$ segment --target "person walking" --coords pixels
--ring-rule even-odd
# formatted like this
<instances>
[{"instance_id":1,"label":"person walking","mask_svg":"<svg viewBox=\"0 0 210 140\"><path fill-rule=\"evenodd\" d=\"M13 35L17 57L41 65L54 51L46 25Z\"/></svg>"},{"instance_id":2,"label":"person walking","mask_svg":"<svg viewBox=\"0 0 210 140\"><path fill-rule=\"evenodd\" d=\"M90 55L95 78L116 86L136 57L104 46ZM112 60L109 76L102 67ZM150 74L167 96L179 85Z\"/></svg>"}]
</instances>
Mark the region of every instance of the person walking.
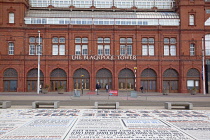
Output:
<instances>
[{"instance_id":1,"label":"person walking","mask_svg":"<svg viewBox=\"0 0 210 140\"><path fill-rule=\"evenodd\" d=\"M141 86L140 89L143 94L143 86Z\"/></svg>"},{"instance_id":2,"label":"person walking","mask_svg":"<svg viewBox=\"0 0 210 140\"><path fill-rule=\"evenodd\" d=\"M100 88L102 87L100 86L99 82L97 82L96 87L97 95L99 95L99 93L98 93Z\"/></svg>"}]
</instances>

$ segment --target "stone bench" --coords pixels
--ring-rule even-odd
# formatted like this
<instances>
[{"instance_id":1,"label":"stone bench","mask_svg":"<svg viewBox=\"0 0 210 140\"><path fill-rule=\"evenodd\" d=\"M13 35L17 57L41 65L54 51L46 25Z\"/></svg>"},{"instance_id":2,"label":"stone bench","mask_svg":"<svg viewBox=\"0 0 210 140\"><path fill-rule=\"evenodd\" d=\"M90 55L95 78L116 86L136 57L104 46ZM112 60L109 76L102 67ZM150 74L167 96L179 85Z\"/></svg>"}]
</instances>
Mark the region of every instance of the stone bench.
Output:
<instances>
[{"instance_id":1,"label":"stone bench","mask_svg":"<svg viewBox=\"0 0 210 140\"><path fill-rule=\"evenodd\" d=\"M188 109L192 110L193 108L193 104L188 102L165 102L165 109L172 109L173 106L183 106L186 108L184 109Z\"/></svg>"},{"instance_id":2,"label":"stone bench","mask_svg":"<svg viewBox=\"0 0 210 140\"><path fill-rule=\"evenodd\" d=\"M60 102L58 101L35 101L33 102L32 103L32 108L35 109L40 107L40 105L52 105L54 109L55 109L59 108L60 104Z\"/></svg>"},{"instance_id":3,"label":"stone bench","mask_svg":"<svg viewBox=\"0 0 210 140\"><path fill-rule=\"evenodd\" d=\"M10 108L11 106L11 101L0 101L0 107L3 109Z\"/></svg>"},{"instance_id":4,"label":"stone bench","mask_svg":"<svg viewBox=\"0 0 210 140\"><path fill-rule=\"evenodd\" d=\"M95 106L93 106L97 109L102 108L113 108L118 109L119 107L119 102L95 102Z\"/></svg>"}]
</instances>

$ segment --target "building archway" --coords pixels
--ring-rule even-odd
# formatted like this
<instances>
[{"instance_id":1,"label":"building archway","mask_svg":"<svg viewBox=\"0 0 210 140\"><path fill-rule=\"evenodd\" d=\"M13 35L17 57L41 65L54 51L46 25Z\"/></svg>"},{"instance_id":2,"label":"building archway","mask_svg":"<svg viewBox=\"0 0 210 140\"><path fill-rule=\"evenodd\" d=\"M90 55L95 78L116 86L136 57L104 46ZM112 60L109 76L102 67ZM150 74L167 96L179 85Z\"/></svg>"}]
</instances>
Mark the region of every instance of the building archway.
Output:
<instances>
[{"instance_id":1,"label":"building archway","mask_svg":"<svg viewBox=\"0 0 210 140\"><path fill-rule=\"evenodd\" d=\"M176 70L172 69L167 69L163 74L163 89L168 89L169 91L169 92L173 93L178 92L179 78L178 72Z\"/></svg>"},{"instance_id":2,"label":"building archway","mask_svg":"<svg viewBox=\"0 0 210 140\"><path fill-rule=\"evenodd\" d=\"M155 92L157 89L157 76L156 72L152 69L148 68L148 69L143 70L141 74L141 86L143 86L144 90L151 92Z\"/></svg>"},{"instance_id":3,"label":"building archway","mask_svg":"<svg viewBox=\"0 0 210 140\"><path fill-rule=\"evenodd\" d=\"M31 69L27 74L27 91L30 92L36 92L37 90L37 84L38 70L36 67L35 69ZM40 86L41 84L43 88L44 77L43 73L40 69Z\"/></svg>"},{"instance_id":4,"label":"building archway","mask_svg":"<svg viewBox=\"0 0 210 140\"><path fill-rule=\"evenodd\" d=\"M106 84L108 84L110 89L112 89L112 74L109 70L104 68L105 69L101 69L97 72L96 77L96 83L99 82L99 85L100 83L102 89L105 89Z\"/></svg>"},{"instance_id":5,"label":"building archway","mask_svg":"<svg viewBox=\"0 0 210 140\"><path fill-rule=\"evenodd\" d=\"M90 76L88 71L82 68L81 69L77 69L74 73L73 79L74 81L74 89L90 89Z\"/></svg>"},{"instance_id":6,"label":"building archway","mask_svg":"<svg viewBox=\"0 0 210 140\"><path fill-rule=\"evenodd\" d=\"M126 68L122 70L121 70L118 76L118 82L120 91L121 90L133 90L135 85L135 76L132 70L131 70L127 68Z\"/></svg>"},{"instance_id":7,"label":"building archway","mask_svg":"<svg viewBox=\"0 0 210 140\"><path fill-rule=\"evenodd\" d=\"M12 68L9 68L5 70L3 74L3 75L4 91L7 92L15 92L17 91L18 81L18 74L16 70Z\"/></svg>"},{"instance_id":8,"label":"building archway","mask_svg":"<svg viewBox=\"0 0 210 140\"><path fill-rule=\"evenodd\" d=\"M67 75L65 71L62 69L58 68L56 69L55 69L51 72L50 77L50 87L51 91L57 91L61 86L64 90L65 92L67 88Z\"/></svg>"},{"instance_id":9,"label":"building archway","mask_svg":"<svg viewBox=\"0 0 210 140\"><path fill-rule=\"evenodd\" d=\"M194 68L192 68L188 70L187 75L187 89L190 90L193 88L196 88L198 91L200 89L200 85L199 87L200 83L200 74L198 70Z\"/></svg>"}]
</instances>

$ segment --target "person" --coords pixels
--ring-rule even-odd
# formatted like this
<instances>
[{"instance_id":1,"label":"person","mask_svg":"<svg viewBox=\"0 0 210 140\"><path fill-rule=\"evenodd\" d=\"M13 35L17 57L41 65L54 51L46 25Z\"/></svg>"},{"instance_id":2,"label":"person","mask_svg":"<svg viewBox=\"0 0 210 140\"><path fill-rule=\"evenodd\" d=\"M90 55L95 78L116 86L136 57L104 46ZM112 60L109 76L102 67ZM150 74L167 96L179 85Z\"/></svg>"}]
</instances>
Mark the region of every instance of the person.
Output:
<instances>
[{"instance_id":1,"label":"person","mask_svg":"<svg viewBox=\"0 0 210 140\"><path fill-rule=\"evenodd\" d=\"M39 89L39 93L42 93L42 85L40 83Z\"/></svg>"},{"instance_id":2,"label":"person","mask_svg":"<svg viewBox=\"0 0 210 140\"><path fill-rule=\"evenodd\" d=\"M99 95L98 91L101 87L99 83L100 82L97 82L96 87L97 95Z\"/></svg>"},{"instance_id":3,"label":"person","mask_svg":"<svg viewBox=\"0 0 210 140\"><path fill-rule=\"evenodd\" d=\"M109 85L107 83L105 86L106 92L110 91L109 90Z\"/></svg>"},{"instance_id":4,"label":"person","mask_svg":"<svg viewBox=\"0 0 210 140\"><path fill-rule=\"evenodd\" d=\"M143 86L141 86L140 89L143 94Z\"/></svg>"}]
</instances>

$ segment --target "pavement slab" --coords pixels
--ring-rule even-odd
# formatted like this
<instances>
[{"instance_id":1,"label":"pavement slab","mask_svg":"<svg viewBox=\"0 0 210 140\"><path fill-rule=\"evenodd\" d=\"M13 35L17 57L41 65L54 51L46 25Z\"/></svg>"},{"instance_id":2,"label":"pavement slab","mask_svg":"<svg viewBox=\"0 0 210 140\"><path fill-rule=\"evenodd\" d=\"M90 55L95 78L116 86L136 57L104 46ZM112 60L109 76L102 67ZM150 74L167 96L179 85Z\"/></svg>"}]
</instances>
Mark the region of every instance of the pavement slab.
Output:
<instances>
[{"instance_id":1,"label":"pavement slab","mask_svg":"<svg viewBox=\"0 0 210 140\"><path fill-rule=\"evenodd\" d=\"M73 140L142 140L210 140L210 110L178 110L144 109L0 109L0 139L3 140Z\"/></svg>"}]
</instances>

